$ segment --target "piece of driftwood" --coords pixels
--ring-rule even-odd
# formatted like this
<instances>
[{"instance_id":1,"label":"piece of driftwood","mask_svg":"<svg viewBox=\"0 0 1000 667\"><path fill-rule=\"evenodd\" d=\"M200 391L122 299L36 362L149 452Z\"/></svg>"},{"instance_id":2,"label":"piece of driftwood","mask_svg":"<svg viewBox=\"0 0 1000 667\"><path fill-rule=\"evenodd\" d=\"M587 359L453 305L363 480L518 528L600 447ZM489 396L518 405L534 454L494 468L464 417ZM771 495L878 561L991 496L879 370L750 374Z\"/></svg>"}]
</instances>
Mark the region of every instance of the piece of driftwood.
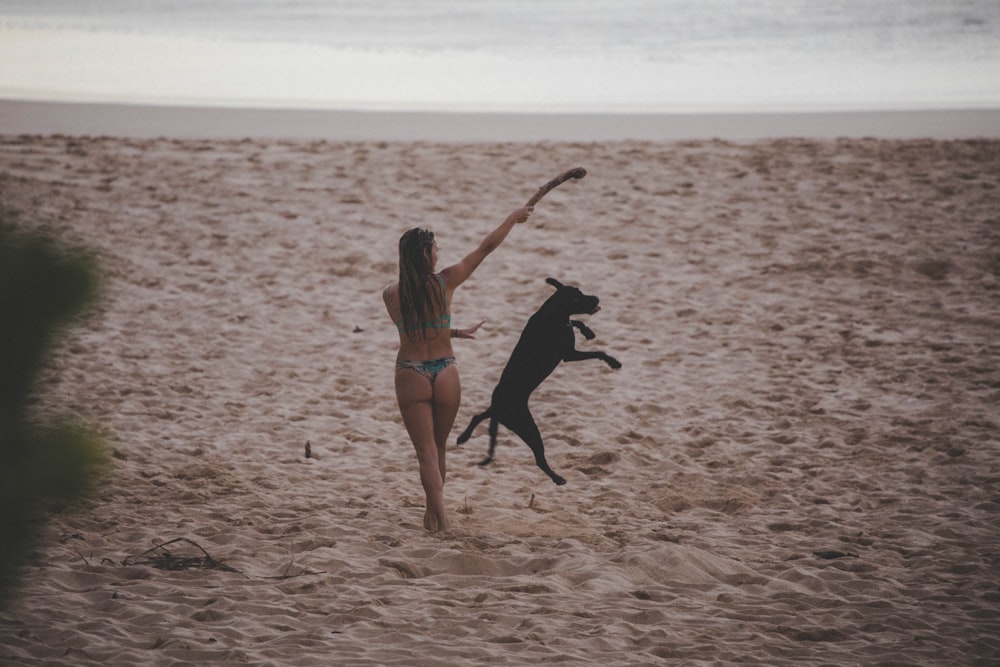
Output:
<instances>
[{"instance_id":1,"label":"piece of driftwood","mask_svg":"<svg viewBox=\"0 0 1000 667\"><path fill-rule=\"evenodd\" d=\"M544 184L538 190L524 206L531 207L538 203L547 193L564 182L571 179L582 179L587 173L585 169L581 167L577 167L566 172Z\"/></svg>"}]
</instances>

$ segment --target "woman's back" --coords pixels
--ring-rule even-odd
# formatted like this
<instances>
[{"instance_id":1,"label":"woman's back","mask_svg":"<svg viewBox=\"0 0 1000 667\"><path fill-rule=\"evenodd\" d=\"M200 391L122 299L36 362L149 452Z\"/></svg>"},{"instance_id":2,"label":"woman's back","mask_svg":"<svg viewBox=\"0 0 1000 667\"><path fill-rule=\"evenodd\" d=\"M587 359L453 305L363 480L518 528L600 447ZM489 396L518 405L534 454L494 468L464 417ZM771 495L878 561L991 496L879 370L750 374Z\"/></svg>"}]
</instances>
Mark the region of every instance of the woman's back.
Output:
<instances>
[{"instance_id":1,"label":"woman's back","mask_svg":"<svg viewBox=\"0 0 1000 667\"><path fill-rule=\"evenodd\" d=\"M452 356L453 352L450 338L451 318L449 304L450 300L445 280L441 274L433 274L434 280L427 283L425 298L423 302L438 306L422 316L414 313L406 319L401 306L402 302L399 282L386 287L383 294L387 309L396 326L400 336L400 346L397 358L409 360L424 360Z\"/></svg>"}]
</instances>

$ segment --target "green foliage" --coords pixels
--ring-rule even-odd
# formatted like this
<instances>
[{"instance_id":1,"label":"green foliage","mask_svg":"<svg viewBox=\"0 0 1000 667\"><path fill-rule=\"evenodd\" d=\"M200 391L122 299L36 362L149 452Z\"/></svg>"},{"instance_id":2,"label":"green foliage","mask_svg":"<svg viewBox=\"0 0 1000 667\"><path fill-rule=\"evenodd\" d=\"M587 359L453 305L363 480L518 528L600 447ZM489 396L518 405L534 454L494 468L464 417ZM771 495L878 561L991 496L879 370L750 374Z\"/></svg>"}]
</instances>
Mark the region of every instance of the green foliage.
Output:
<instances>
[{"instance_id":1,"label":"green foliage","mask_svg":"<svg viewBox=\"0 0 1000 667\"><path fill-rule=\"evenodd\" d=\"M16 570L30 547L40 517L44 511L64 507L91 490L107 457L98 438L83 428L68 422L41 425L33 421L29 409L32 389L58 336L96 299L98 281L94 261L82 254L67 251L46 237L16 232L9 223L7 213L0 208L0 604L7 598L16 582Z\"/></svg>"}]
</instances>

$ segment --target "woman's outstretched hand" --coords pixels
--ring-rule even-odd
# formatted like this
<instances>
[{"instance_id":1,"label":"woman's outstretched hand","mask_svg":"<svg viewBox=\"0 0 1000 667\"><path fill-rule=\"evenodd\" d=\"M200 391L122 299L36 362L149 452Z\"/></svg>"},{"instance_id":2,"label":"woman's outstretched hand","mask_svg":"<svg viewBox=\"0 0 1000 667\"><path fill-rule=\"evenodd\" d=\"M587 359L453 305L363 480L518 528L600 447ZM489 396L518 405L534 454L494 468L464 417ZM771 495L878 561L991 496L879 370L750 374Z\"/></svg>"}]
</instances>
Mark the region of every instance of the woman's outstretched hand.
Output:
<instances>
[{"instance_id":1,"label":"woman's outstretched hand","mask_svg":"<svg viewBox=\"0 0 1000 667\"><path fill-rule=\"evenodd\" d=\"M475 339L475 334L482 325L487 321L485 319L469 329L451 329L451 337L456 338Z\"/></svg>"},{"instance_id":2,"label":"woman's outstretched hand","mask_svg":"<svg viewBox=\"0 0 1000 667\"><path fill-rule=\"evenodd\" d=\"M516 209L509 214L508 219L518 224L525 222L530 216L533 211L533 207L521 207Z\"/></svg>"}]
</instances>

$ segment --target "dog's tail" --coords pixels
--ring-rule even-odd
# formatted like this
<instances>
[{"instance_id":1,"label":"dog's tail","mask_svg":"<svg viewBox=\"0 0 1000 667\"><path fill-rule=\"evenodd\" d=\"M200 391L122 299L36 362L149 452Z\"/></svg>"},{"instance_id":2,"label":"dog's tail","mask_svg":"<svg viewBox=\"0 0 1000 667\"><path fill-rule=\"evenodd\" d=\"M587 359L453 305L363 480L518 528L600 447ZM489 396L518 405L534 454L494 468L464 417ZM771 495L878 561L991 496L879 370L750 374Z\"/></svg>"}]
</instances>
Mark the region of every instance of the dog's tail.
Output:
<instances>
[{"instance_id":1,"label":"dog's tail","mask_svg":"<svg viewBox=\"0 0 1000 667\"><path fill-rule=\"evenodd\" d=\"M481 422L492 415L492 409L488 408L486 411L474 416L468 426L457 438L457 444L461 445L468 441L476 427Z\"/></svg>"}]
</instances>

